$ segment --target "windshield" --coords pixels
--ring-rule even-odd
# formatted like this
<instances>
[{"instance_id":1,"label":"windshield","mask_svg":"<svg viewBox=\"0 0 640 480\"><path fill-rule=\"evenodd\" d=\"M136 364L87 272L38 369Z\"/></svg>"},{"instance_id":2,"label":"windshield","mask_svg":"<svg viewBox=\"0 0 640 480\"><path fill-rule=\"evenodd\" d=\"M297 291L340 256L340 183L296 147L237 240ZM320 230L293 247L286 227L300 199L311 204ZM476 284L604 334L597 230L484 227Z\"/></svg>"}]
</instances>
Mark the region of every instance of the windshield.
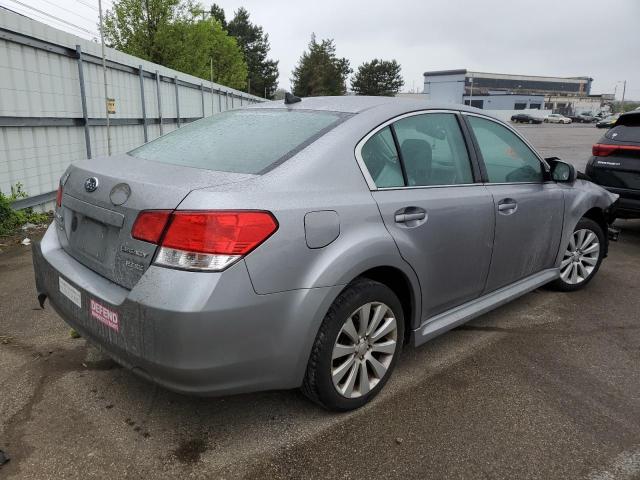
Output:
<instances>
[{"instance_id":1,"label":"windshield","mask_svg":"<svg viewBox=\"0 0 640 480\"><path fill-rule=\"evenodd\" d=\"M152 161L225 172L259 174L281 163L343 121L348 115L342 113L318 111L295 111L280 109L249 109L230 111L205 118L183 127L131 151L130 155Z\"/></svg>"}]
</instances>

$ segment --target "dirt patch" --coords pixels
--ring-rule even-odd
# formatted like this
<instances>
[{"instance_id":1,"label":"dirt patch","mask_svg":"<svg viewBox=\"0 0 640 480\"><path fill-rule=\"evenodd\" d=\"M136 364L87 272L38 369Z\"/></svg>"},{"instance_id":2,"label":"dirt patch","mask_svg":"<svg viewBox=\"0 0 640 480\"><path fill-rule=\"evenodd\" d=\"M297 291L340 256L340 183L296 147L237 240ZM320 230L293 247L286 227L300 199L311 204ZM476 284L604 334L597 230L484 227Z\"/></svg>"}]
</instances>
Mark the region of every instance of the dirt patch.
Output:
<instances>
[{"instance_id":1,"label":"dirt patch","mask_svg":"<svg viewBox=\"0 0 640 480\"><path fill-rule=\"evenodd\" d=\"M194 438L181 443L178 448L173 451L173 454L180 463L190 464L194 464L198 462L202 454L206 452L208 448L207 443L203 438Z\"/></svg>"}]
</instances>

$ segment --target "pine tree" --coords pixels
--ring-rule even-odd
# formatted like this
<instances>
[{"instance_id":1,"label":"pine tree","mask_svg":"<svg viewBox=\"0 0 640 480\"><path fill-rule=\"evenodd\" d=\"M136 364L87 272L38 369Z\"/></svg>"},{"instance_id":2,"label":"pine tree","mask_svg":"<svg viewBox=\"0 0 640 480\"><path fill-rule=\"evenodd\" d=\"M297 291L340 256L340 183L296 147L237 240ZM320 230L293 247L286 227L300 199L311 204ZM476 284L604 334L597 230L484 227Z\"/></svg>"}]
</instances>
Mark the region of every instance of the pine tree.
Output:
<instances>
[{"instance_id":1,"label":"pine tree","mask_svg":"<svg viewBox=\"0 0 640 480\"><path fill-rule=\"evenodd\" d=\"M293 93L298 96L344 95L346 91L346 78L352 71L347 58L337 58L336 49L333 39L322 40L318 43L314 34L312 34L310 43L308 45L308 51L303 52L297 65L292 73L293 77L291 81L293 86Z\"/></svg>"},{"instance_id":2,"label":"pine tree","mask_svg":"<svg viewBox=\"0 0 640 480\"><path fill-rule=\"evenodd\" d=\"M404 86L404 81L400 73L401 69L400 65L394 60L388 61L375 59L370 62L366 62L359 66L358 70L351 81L352 89L359 95L392 96L396 94Z\"/></svg>"}]
</instances>

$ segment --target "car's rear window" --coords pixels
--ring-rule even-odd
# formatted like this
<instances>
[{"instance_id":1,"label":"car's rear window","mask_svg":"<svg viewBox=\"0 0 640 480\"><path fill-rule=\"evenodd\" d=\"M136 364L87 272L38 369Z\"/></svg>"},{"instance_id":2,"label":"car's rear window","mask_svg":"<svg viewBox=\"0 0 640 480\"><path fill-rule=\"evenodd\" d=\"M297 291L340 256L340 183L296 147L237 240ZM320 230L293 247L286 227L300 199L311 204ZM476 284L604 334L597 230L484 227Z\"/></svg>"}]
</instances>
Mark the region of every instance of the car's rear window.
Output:
<instances>
[{"instance_id":1,"label":"car's rear window","mask_svg":"<svg viewBox=\"0 0 640 480\"><path fill-rule=\"evenodd\" d=\"M622 142L629 142L640 143L640 124L635 126L623 125L619 125L615 126L605 133L605 137L611 140Z\"/></svg>"},{"instance_id":2,"label":"car's rear window","mask_svg":"<svg viewBox=\"0 0 640 480\"><path fill-rule=\"evenodd\" d=\"M239 173L259 174L282 162L324 134L345 119L349 115L336 112L287 110L283 109L249 109L231 111L211 116L185 126L133 150L129 154L133 156L159 162L211 170Z\"/></svg>"}]
</instances>

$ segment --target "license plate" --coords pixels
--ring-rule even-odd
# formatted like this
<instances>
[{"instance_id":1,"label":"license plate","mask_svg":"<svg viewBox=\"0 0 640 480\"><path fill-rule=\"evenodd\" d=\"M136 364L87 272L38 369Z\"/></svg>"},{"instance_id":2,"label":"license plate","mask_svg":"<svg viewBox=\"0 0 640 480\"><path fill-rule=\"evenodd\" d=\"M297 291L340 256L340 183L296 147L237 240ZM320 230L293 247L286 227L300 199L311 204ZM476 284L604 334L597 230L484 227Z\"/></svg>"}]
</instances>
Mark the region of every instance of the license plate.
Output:
<instances>
[{"instance_id":1,"label":"license plate","mask_svg":"<svg viewBox=\"0 0 640 480\"><path fill-rule=\"evenodd\" d=\"M70 300L73 303L77 306L81 308L82 307L81 296L81 292L75 288L66 281L61 277L59 277L59 289L60 293Z\"/></svg>"}]
</instances>

